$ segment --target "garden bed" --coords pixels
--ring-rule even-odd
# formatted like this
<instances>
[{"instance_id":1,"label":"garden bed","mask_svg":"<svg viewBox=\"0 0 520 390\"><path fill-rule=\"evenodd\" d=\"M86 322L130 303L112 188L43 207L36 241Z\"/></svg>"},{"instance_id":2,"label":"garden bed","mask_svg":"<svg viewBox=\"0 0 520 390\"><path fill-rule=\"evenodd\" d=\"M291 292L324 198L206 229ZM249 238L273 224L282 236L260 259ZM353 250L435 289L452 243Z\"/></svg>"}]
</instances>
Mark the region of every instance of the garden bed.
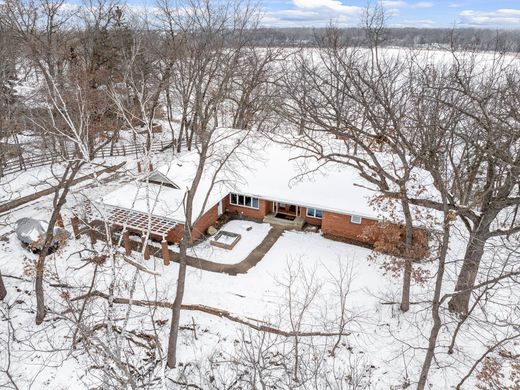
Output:
<instances>
[{"instance_id":1,"label":"garden bed","mask_svg":"<svg viewBox=\"0 0 520 390\"><path fill-rule=\"evenodd\" d=\"M234 248L236 244L241 240L241 234L225 231L220 231L211 239L210 244L217 247L230 250Z\"/></svg>"}]
</instances>

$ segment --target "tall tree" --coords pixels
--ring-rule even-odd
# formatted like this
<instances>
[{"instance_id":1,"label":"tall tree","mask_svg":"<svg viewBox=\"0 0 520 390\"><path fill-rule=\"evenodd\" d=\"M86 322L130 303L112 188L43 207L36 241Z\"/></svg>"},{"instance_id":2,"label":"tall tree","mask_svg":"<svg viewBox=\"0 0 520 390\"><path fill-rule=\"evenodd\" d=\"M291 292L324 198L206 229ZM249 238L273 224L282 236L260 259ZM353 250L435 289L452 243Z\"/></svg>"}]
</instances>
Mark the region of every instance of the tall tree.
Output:
<instances>
[{"instance_id":1,"label":"tall tree","mask_svg":"<svg viewBox=\"0 0 520 390\"><path fill-rule=\"evenodd\" d=\"M518 87L519 77L515 65L498 53L488 61L480 61L475 53L452 51L448 63L443 66L427 67L417 73L425 74L417 100L423 102L412 113L417 127L430 132L429 136L438 139L435 134L442 130L445 143L433 151L424 146L423 141L410 145L410 152L417 156L432 176L439 177L439 191L448 194L448 207L462 222L468 233L468 239L455 288L456 293L449 302L450 311L464 315L468 313L470 300L486 245L491 239L499 237L508 238L520 230L520 223L517 212L520 202L519 190L520 180L520 132L518 128L519 118L514 109L520 92ZM435 116L445 118L445 125L431 126L421 107L436 106ZM415 204L441 210L445 207L436 200L419 197L409 200ZM433 153L442 155L442 163L434 167L428 165L426 160L433 158Z\"/></svg>"},{"instance_id":2,"label":"tall tree","mask_svg":"<svg viewBox=\"0 0 520 390\"><path fill-rule=\"evenodd\" d=\"M379 44L382 26L381 15L375 24L368 23L365 31L373 45L367 49L353 48L342 37L339 30L335 28L328 29L323 36L318 36L319 50L310 57L304 52L295 56L288 66L297 69L292 73L286 70L282 85L287 98L280 113L295 126L299 134L296 143L310 156L326 162L343 164L353 168L376 189L397 200L402 209L404 220L404 255L401 311L409 311L410 287L412 276L412 260L414 256L414 219L409 200L411 190L410 179L418 160L407 151L409 139L414 137L408 125L407 118L408 102L411 95L411 88L405 77L411 70L404 58L386 58L380 51ZM295 142L289 137L288 142Z\"/></svg>"},{"instance_id":3,"label":"tall tree","mask_svg":"<svg viewBox=\"0 0 520 390\"><path fill-rule=\"evenodd\" d=\"M179 34L185 44L182 55L172 68L177 80L182 80L188 87L187 94L181 93L179 101L184 116L182 120L186 125L188 148L193 147L198 159L193 180L187 191L184 202L184 212L185 218L183 234L180 244L179 261L176 295L173 305L167 360L168 367L173 368L177 363L177 342L179 329L181 306L184 297L187 263L187 249L190 244L192 230L201 216L203 208L194 207L194 197L202 197L204 206L215 183L216 177L233 156L246 137L246 132L232 131L226 135L219 130L219 126L226 126L226 103L229 99L233 84L237 80L240 61L245 51L249 36L247 32L256 27L257 21L257 9L248 3L230 1L216 4L208 0L189 0L185 2L172 4L166 1L160 2L159 6L162 11L161 19L165 29L173 35ZM208 174L210 183L209 190L201 190L200 185L203 180L208 180ZM236 137L232 147L224 148L224 144L229 141L229 137Z\"/></svg>"}]
</instances>

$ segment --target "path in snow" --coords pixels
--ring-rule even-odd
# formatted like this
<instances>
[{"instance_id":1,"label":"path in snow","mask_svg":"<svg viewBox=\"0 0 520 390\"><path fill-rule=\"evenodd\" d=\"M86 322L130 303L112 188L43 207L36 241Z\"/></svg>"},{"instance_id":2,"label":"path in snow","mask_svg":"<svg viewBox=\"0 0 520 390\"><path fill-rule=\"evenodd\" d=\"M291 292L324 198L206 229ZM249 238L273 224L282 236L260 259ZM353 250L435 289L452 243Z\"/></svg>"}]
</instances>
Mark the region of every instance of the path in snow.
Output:
<instances>
[{"instance_id":1,"label":"path in snow","mask_svg":"<svg viewBox=\"0 0 520 390\"><path fill-rule=\"evenodd\" d=\"M259 245L242 261L232 264L221 263L208 260L193 256L188 255L186 260L188 266L211 272L224 273L234 276L247 273L250 269L258 264L286 230L285 228L277 226L271 228L267 235ZM104 233L104 222L98 221L93 221L90 225L96 229L97 237L106 242L106 237ZM162 259L162 249L157 243L149 242L150 256ZM130 240L130 246L133 251L142 252L142 244L138 241ZM170 261L179 263L179 253L169 249L169 255ZM112 238L112 242L119 242L119 232L114 232ZM88 234L90 228L86 227L81 230L82 234Z\"/></svg>"}]
</instances>

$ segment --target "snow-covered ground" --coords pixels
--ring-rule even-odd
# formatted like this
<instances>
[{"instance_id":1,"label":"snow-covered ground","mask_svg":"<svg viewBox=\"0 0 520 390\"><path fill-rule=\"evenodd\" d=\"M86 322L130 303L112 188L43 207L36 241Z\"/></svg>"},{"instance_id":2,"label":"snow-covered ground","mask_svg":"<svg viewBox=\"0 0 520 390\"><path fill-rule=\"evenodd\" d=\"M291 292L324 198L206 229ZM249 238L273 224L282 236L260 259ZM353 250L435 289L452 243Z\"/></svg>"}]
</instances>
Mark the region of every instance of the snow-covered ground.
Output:
<instances>
[{"instance_id":1,"label":"snow-covered ground","mask_svg":"<svg viewBox=\"0 0 520 390\"><path fill-rule=\"evenodd\" d=\"M243 318L288 327L287 323L279 318L280 312L284 310L287 278L290 270L313 276L320 286L320 294L313 304L312 315L324 315L326 307L332 308L332 301L327 291L327 283L340 267L345 267L352 278L349 297L349 312L356 313L356 324L358 335L362 341L367 335L360 324L378 317L380 309L376 297L385 286L391 286L391 280L385 280L376 265L366 260L370 250L328 240L316 233L286 232L258 265L244 275L232 276L190 268L187 277L184 303L206 305L229 311ZM9 296L5 306L14 305L12 316L16 329L33 341L33 314L34 306L31 277L25 274L37 256L22 249L14 235L10 235L7 242L1 242L0 266L6 279ZM84 372L80 362L56 352L28 352L24 346L14 344L12 348L13 369L17 379L24 389L28 382L36 377L36 383L55 389L81 385L81 376ZM221 345L223 339L236 337L239 326L228 321L196 312L182 312L182 324L189 324L193 321L202 329L211 330L196 341L191 339L189 332L183 332L179 359L182 363L196 360L219 347L226 349L230 346ZM144 264L160 272L161 276L156 279L151 275L141 274L134 299L147 299L151 293L160 301L173 301L178 267L175 263L165 268L158 258L152 267L149 261ZM62 253L51 256L48 262L49 271L61 276L59 281L76 286L86 284L91 276L91 271L72 272L82 263L73 253L81 247L81 242L71 241ZM261 241L270 228L264 224L253 224L254 229L241 239L242 247L237 249L237 259L232 259L231 254L217 257L218 247L208 257L231 263L238 262ZM64 341L68 327L56 325L53 342ZM55 358L58 367L48 367L41 373L32 372L45 361L53 362ZM240 232L243 221L233 221L226 225L225 230ZM39 355L30 364L20 364L28 355ZM128 278L132 271L129 266L121 272L121 279ZM158 315L165 320L169 318L169 312L165 309ZM307 330L317 330L321 326L308 324ZM22 276L25 280L12 279L8 276ZM54 296L52 288L47 287L49 295ZM155 292L149 289L156 283ZM359 350L366 350L364 344ZM24 302L15 304L18 299ZM62 365L70 368L65 371Z\"/></svg>"},{"instance_id":2,"label":"snow-covered ground","mask_svg":"<svg viewBox=\"0 0 520 390\"><path fill-rule=\"evenodd\" d=\"M255 324L267 324L290 331L288 280L292 277L297 288L292 290L292 299L303 299L306 292L317 291L302 324L302 331L332 331L338 310L337 277L342 274L349 280L346 307L348 319L346 327L350 335L345 337L336 358L328 357L323 364L344 366L354 363L361 366L373 389L401 388L410 380L416 380L423 357L423 350L431 324L428 307L433 279L424 286L413 285L411 302L417 302L406 315L400 314L397 304L384 304L399 301L400 281L383 273L378 262L370 261L371 250L327 239L316 233L287 231L283 234L259 264L249 270L247 274L234 276L188 268L184 304L205 305L228 311L234 315ZM10 372L21 389L31 388L78 389L92 385L89 357L78 352L70 353L72 325L64 314L70 303L64 294L80 295L88 290L94 270L93 265L86 265L84 249L91 247L87 238L69 241L62 251L47 257L46 289L47 305L53 309L43 326L34 326L35 297L33 284L35 255L23 249L11 230L5 228L0 232L4 235L0 243L0 266L8 291L7 301L0 303L2 317L0 335L0 368L5 369L10 363ZM247 327L225 319L195 311L182 311L179 356L182 367L195 367L216 354L232 354L236 350L238 341ZM160 259L153 261L140 260L147 267L159 273L157 277L141 272L136 276L134 267L119 260L113 275L110 260L99 267L96 289L107 292L112 281L117 281L116 295L123 297L173 302L178 268L175 262L165 268ZM450 341L450 317L442 315L449 327L443 328L438 363L444 368L433 367L431 375L431 389L449 389L460 380L474 360L496 335L479 330L480 338L475 338L471 334L461 335L460 348L466 356L474 356L466 363L458 361L461 355L446 355L444 346ZM192 248L193 254L206 259L223 263L239 263L263 240L269 229L269 225L231 221L222 229L242 234L242 239L232 251L211 247L207 241ZM157 331L164 352L166 348L171 310L132 307L128 328L146 332ZM14 211L9 218L13 221L22 216L45 218L49 213L50 199L46 197L26 208ZM106 301L96 300L88 321L103 321L106 317ZM74 190L71 197L96 196L105 191L106 187L86 186ZM10 343L8 355L5 342L9 326L5 318L10 318L16 341ZM71 286L67 289L51 287L48 283ZM64 214L67 223L71 210L65 209ZM446 283L445 292L451 291L453 285ZM242 227L246 224L254 228L249 232ZM195 327L197 338L189 329ZM449 275L457 270L450 268Z\"/></svg>"},{"instance_id":3,"label":"snow-covered ground","mask_svg":"<svg viewBox=\"0 0 520 390\"><path fill-rule=\"evenodd\" d=\"M211 239L208 239L188 249L188 254L195 257L223 264L236 264L243 260L260 244L267 235L271 227L269 224L237 220L232 220L221 227L220 231L225 231L240 234L241 238L233 249L226 249L214 246L210 244ZM174 251L179 249L175 246L171 246Z\"/></svg>"},{"instance_id":4,"label":"snow-covered ground","mask_svg":"<svg viewBox=\"0 0 520 390\"><path fill-rule=\"evenodd\" d=\"M418 378L431 325L430 306L435 273L434 263L425 265L432 275L424 285L412 284L411 309L406 315L399 312L398 305L401 289L400 280L384 273L370 250L327 239L317 233L288 231L283 234L260 262L246 273L234 276L188 268L184 304L212 306L254 324L266 324L284 330L291 330L291 309L311 292L315 292L301 323L302 331L334 331L339 308L338 277L344 274L347 291L345 304L348 336L344 336L335 358L325 353L320 370L353 366L371 389L402 389ZM52 197L47 196L4 215L0 229L0 266L8 292L7 301L0 303L0 388L7 383L4 370L8 369L20 389L74 389L91 388L95 381L92 368L94 362L81 349L71 351L71 342L74 325L67 313L71 305L78 311L83 301L73 302L68 299L88 292L96 267L85 262L95 249L101 250L104 244L100 242L92 249L87 237L69 241L63 249L47 258L45 291L47 305L51 310L43 325L35 327L34 264L37 256L23 249L12 231L14 222L21 217L49 218ZM181 367L172 375L180 375L183 370L195 370L216 360L225 368L238 349L247 344L240 341L250 329L233 321L197 311L184 310L182 314L178 359ZM482 353L502 336L496 329L482 329L479 322L467 319L465 331L458 336L456 354L446 354L457 319L442 311L443 323L435 363L430 376L430 389L452 389ZM175 296L178 266L175 262L165 267L160 259L145 261L135 254L138 261L160 275L137 272L134 267L118 259L114 268L111 258L98 267L95 288L104 293L114 284L117 297L172 302ZM270 225L239 221L231 221L221 229L241 234L242 238L232 250L217 248L205 241L190 249L191 255L219 263L232 264L242 261L268 234ZM155 309L132 306L127 325L128 329L157 335L163 354L166 350L171 310L162 308ZM63 214L68 230L72 206L78 201L97 198L120 186L124 177L104 184L87 182L73 188ZM456 260L461 258L466 238L463 227L455 226L444 288L445 293L453 292L453 281L458 270ZM511 294L505 296L495 293L486 308L485 316L495 319L512 311L502 311L501 306L513 307L518 301L518 291L505 289ZM104 300L96 299L89 307L86 323L93 325L107 320L109 310ZM481 269L483 275L492 268L494 259L508 256L497 241L494 250L488 248ZM213 373L201 371L189 380L206 389L204 380ZM24 186L21 177L17 185L20 194L34 189L32 184ZM283 348L290 339L276 339L276 348ZM156 163L165 161L170 155L156 155ZM465 389L475 389L474 378L469 380ZM125 167L135 174L135 161ZM115 311L124 317L125 313L121 306ZM325 342L318 338L312 342L318 346ZM251 232L244 229L244 225L252 226Z\"/></svg>"}]
</instances>

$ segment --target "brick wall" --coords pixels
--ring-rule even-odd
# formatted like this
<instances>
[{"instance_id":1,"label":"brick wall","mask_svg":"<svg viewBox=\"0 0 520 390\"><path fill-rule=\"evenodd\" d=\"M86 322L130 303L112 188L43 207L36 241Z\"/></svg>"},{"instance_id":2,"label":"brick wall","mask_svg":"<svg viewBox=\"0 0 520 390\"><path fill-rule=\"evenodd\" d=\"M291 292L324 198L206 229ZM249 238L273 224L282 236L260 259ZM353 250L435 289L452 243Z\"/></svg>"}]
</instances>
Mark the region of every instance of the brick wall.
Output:
<instances>
[{"instance_id":1,"label":"brick wall","mask_svg":"<svg viewBox=\"0 0 520 390\"><path fill-rule=\"evenodd\" d=\"M168 242L173 243L179 243L182 238L184 226L183 224L178 224L180 225L177 225L167 233L167 237L166 238Z\"/></svg>"},{"instance_id":2,"label":"brick wall","mask_svg":"<svg viewBox=\"0 0 520 390\"><path fill-rule=\"evenodd\" d=\"M307 208L303 207L300 207L300 216L304 218L306 222L306 223L317 226L322 226L322 219L316 218L311 217L307 216Z\"/></svg>"},{"instance_id":3,"label":"brick wall","mask_svg":"<svg viewBox=\"0 0 520 390\"><path fill-rule=\"evenodd\" d=\"M364 237L364 230L369 226L377 225L378 221L366 218L362 218L361 224L353 224L350 219L352 216L348 215L324 211L323 214L323 218L321 228L323 233L334 238L339 238L370 245L376 240L372 237Z\"/></svg>"},{"instance_id":4,"label":"brick wall","mask_svg":"<svg viewBox=\"0 0 520 390\"><path fill-rule=\"evenodd\" d=\"M203 215L195 225L192 230L192 240L194 241L204 235L209 227L217 221L218 217L218 207L219 206L215 205ZM179 224L169 231L167 235L167 241L174 243L178 243L182 239L184 226L183 224Z\"/></svg>"},{"instance_id":5,"label":"brick wall","mask_svg":"<svg viewBox=\"0 0 520 390\"><path fill-rule=\"evenodd\" d=\"M206 233L206 230L213 224L217 221L218 217L218 205L215 205L209 210L199 219L195 225L192 230L192 240L196 240Z\"/></svg>"},{"instance_id":6,"label":"brick wall","mask_svg":"<svg viewBox=\"0 0 520 390\"><path fill-rule=\"evenodd\" d=\"M229 195L223 198L223 210L233 216L238 217L255 220L256 221L263 221L263 219L268 213L272 212L272 202L263 199L259 199L259 209L255 209L247 207L232 205L230 203Z\"/></svg>"}]
</instances>

